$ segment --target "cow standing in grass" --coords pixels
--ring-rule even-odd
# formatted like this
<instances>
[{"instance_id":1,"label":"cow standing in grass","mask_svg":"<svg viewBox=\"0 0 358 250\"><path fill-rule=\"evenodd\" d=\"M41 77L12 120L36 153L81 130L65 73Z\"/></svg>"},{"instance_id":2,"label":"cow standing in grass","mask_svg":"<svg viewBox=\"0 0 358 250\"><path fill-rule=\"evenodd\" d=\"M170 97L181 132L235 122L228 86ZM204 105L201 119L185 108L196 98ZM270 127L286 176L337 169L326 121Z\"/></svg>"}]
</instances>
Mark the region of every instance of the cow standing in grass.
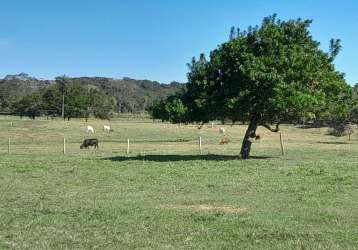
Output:
<instances>
[{"instance_id":1,"label":"cow standing in grass","mask_svg":"<svg viewBox=\"0 0 358 250\"><path fill-rule=\"evenodd\" d=\"M104 125L103 128L104 131L109 133L109 132L113 131L113 130L110 125Z\"/></svg>"},{"instance_id":2,"label":"cow standing in grass","mask_svg":"<svg viewBox=\"0 0 358 250\"><path fill-rule=\"evenodd\" d=\"M80 149L84 149L82 148L88 149L88 147L92 147L92 146L96 149L98 149L99 148L98 141L97 139L85 139L82 144L81 143Z\"/></svg>"},{"instance_id":3,"label":"cow standing in grass","mask_svg":"<svg viewBox=\"0 0 358 250\"><path fill-rule=\"evenodd\" d=\"M230 142L229 138L225 136L225 137L222 138L220 142L220 145L228 144Z\"/></svg>"},{"instance_id":4,"label":"cow standing in grass","mask_svg":"<svg viewBox=\"0 0 358 250\"><path fill-rule=\"evenodd\" d=\"M86 132L87 130L87 133L95 133L95 131L93 127L88 125L87 128Z\"/></svg>"}]
</instances>

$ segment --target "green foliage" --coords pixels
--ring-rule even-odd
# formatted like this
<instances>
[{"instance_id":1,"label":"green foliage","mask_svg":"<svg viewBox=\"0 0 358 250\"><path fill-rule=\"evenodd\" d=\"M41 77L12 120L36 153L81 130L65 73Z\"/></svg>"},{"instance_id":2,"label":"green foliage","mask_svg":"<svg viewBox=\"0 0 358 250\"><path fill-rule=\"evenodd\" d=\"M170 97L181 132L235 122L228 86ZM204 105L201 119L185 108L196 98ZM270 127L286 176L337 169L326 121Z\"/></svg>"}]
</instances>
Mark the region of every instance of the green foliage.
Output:
<instances>
[{"instance_id":1,"label":"green foliage","mask_svg":"<svg viewBox=\"0 0 358 250\"><path fill-rule=\"evenodd\" d=\"M15 112L21 116L27 116L33 119L44 114L44 109L41 97L38 93L36 93L26 96L16 103L15 107Z\"/></svg>"},{"instance_id":2,"label":"green foliage","mask_svg":"<svg viewBox=\"0 0 358 250\"><path fill-rule=\"evenodd\" d=\"M332 128L332 134L336 136L343 136L349 134L353 132L352 125L354 124L358 124L358 103L357 86L352 87L352 96L349 98L343 100L339 94L335 101L331 102L328 106L330 108L317 119L319 119Z\"/></svg>"},{"instance_id":3,"label":"green foliage","mask_svg":"<svg viewBox=\"0 0 358 250\"><path fill-rule=\"evenodd\" d=\"M80 117L88 119L91 116L102 119L110 119L113 114L113 111L115 103L114 99L98 89L93 87L76 84L68 84L66 88L65 101L65 117L68 119L76 117Z\"/></svg>"},{"instance_id":4,"label":"green foliage","mask_svg":"<svg viewBox=\"0 0 358 250\"><path fill-rule=\"evenodd\" d=\"M28 116L34 119L37 116L44 115L54 117L62 115L62 96L64 93L64 111L64 118L68 119L75 118L88 118L91 116L102 119L110 119L112 115L115 104L114 98L107 95L103 92L95 88L67 82L64 86L59 84L48 86L33 94L24 97L14 105L13 112L21 116Z\"/></svg>"},{"instance_id":5,"label":"green foliage","mask_svg":"<svg viewBox=\"0 0 358 250\"><path fill-rule=\"evenodd\" d=\"M356 83L353 88L353 94L354 102L352 110L351 108L350 117L350 122L357 124L358 124L358 83Z\"/></svg>"},{"instance_id":6,"label":"green foliage","mask_svg":"<svg viewBox=\"0 0 358 250\"><path fill-rule=\"evenodd\" d=\"M61 76L57 77L56 76L55 81L60 92L62 94L66 93L67 89L67 85L69 84L70 80L70 78L69 78L65 75Z\"/></svg>"},{"instance_id":7,"label":"green foliage","mask_svg":"<svg viewBox=\"0 0 358 250\"><path fill-rule=\"evenodd\" d=\"M39 89L49 85L51 82L44 80L38 80L24 73L16 75L9 75L2 79L0 79L0 112L10 113L14 109L13 105L19 102L24 96L37 92Z\"/></svg>"},{"instance_id":8,"label":"green foliage","mask_svg":"<svg viewBox=\"0 0 358 250\"><path fill-rule=\"evenodd\" d=\"M339 39L331 39L330 42L330 55L333 60L339 53L342 47L341 44L341 40Z\"/></svg>"},{"instance_id":9,"label":"green foliage","mask_svg":"<svg viewBox=\"0 0 358 250\"><path fill-rule=\"evenodd\" d=\"M14 102L10 100L1 92L3 91L0 91L0 110L4 112L10 112L11 108L11 104Z\"/></svg>"},{"instance_id":10,"label":"green foliage","mask_svg":"<svg viewBox=\"0 0 358 250\"><path fill-rule=\"evenodd\" d=\"M153 119L159 119L163 121L167 121L169 120L169 116L165 108L165 106L166 102L163 100L160 101L155 103L147 110L150 114Z\"/></svg>"},{"instance_id":11,"label":"green foliage","mask_svg":"<svg viewBox=\"0 0 358 250\"><path fill-rule=\"evenodd\" d=\"M66 85L65 102L65 118L69 119L72 118L77 118L79 117L84 118L88 118L90 115L90 107L88 90L84 87L76 84Z\"/></svg>"},{"instance_id":12,"label":"green foliage","mask_svg":"<svg viewBox=\"0 0 358 250\"><path fill-rule=\"evenodd\" d=\"M168 113L169 121L175 123L180 123L185 121L186 115L188 109L183 103L181 99L177 98L169 98L167 102L165 104L165 111Z\"/></svg>"},{"instance_id":13,"label":"green foliage","mask_svg":"<svg viewBox=\"0 0 358 250\"><path fill-rule=\"evenodd\" d=\"M349 135L354 133L354 129L355 127L347 122L343 121L337 121L331 125L331 130L329 134L339 137Z\"/></svg>"},{"instance_id":14,"label":"green foliage","mask_svg":"<svg viewBox=\"0 0 358 250\"><path fill-rule=\"evenodd\" d=\"M50 86L42 89L40 91L42 97L43 105L46 117L47 116L55 117L61 115L62 99L62 94L58 87L59 86L53 85Z\"/></svg>"},{"instance_id":15,"label":"green foliage","mask_svg":"<svg viewBox=\"0 0 358 250\"><path fill-rule=\"evenodd\" d=\"M99 77L95 77L91 78L87 77L81 77L79 78L71 78L71 82L86 86L90 85L96 87L108 95L113 97L115 101L115 107L114 111L119 113L138 112L146 110L158 101L183 90L184 86L185 85L175 82L168 84L161 84L157 82L145 80L137 80L126 77L122 79L115 79Z\"/></svg>"},{"instance_id":16,"label":"green foliage","mask_svg":"<svg viewBox=\"0 0 358 250\"><path fill-rule=\"evenodd\" d=\"M186 121L187 120L186 116L187 116L188 109L180 98L175 96L173 96L164 101L161 101L154 105L152 107L149 111L154 119L159 119L163 121L167 120L174 123L181 123Z\"/></svg>"},{"instance_id":17,"label":"green foliage","mask_svg":"<svg viewBox=\"0 0 358 250\"><path fill-rule=\"evenodd\" d=\"M90 88L88 92L89 104L90 109L93 114L94 118L105 119L110 120L110 119L113 115L113 111L116 104L115 98L107 95L103 92L95 88Z\"/></svg>"}]
</instances>

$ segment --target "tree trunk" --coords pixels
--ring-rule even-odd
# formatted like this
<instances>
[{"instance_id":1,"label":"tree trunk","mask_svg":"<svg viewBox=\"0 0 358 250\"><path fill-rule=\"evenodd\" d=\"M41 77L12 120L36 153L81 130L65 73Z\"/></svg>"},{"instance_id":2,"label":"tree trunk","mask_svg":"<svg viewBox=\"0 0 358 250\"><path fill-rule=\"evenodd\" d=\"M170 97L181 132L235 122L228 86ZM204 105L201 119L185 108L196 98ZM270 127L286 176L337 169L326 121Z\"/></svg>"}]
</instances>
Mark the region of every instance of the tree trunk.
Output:
<instances>
[{"instance_id":1,"label":"tree trunk","mask_svg":"<svg viewBox=\"0 0 358 250\"><path fill-rule=\"evenodd\" d=\"M254 139L258 125L258 121L256 117L253 117L250 122L245 134L245 136L242 145L240 154L242 159L248 159L250 154L251 146L253 138Z\"/></svg>"},{"instance_id":2,"label":"tree trunk","mask_svg":"<svg viewBox=\"0 0 358 250\"><path fill-rule=\"evenodd\" d=\"M65 101L65 96L63 91L62 96L62 108L61 113L63 114L61 114L64 121L65 119L64 107Z\"/></svg>"}]
</instances>

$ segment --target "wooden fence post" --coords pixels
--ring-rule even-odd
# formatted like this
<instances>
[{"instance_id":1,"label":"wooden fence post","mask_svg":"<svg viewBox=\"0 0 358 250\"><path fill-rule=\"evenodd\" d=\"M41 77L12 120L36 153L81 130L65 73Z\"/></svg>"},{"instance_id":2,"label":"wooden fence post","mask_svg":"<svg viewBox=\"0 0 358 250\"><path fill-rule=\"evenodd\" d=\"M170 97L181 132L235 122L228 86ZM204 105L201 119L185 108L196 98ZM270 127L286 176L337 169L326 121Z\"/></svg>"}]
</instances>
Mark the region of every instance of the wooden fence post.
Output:
<instances>
[{"instance_id":1,"label":"wooden fence post","mask_svg":"<svg viewBox=\"0 0 358 250\"><path fill-rule=\"evenodd\" d=\"M131 140L127 139L127 148L126 153L129 154L130 146L130 141Z\"/></svg>"},{"instance_id":2,"label":"wooden fence post","mask_svg":"<svg viewBox=\"0 0 358 250\"><path fill-rule=\"evenodd\" d=\"M202 139L200 135L199 137L199 147L200 155L202 155Z\"/></svg>"},{"instance_id":3,"label":"wooden fence post","mask_svg":"<svg viewBox=\"0 0 358 250\"><path fill-rule=\"evenodd\" d=\"M280 138L280 142L282 155L286 154L285 153L284 150L284 146L283 141L282 134L283 133L279 132Z\"/></svg>"},{"instance_id":4,"label":"wooden fence post","mask_svg":"<svg viewBox=\"0 0 358 250\"><path fill-rule=\"evenodd\" d=\"M66 154L66 139L64 136L63 141L63 154Z\"/></svg>"}]
</instances>

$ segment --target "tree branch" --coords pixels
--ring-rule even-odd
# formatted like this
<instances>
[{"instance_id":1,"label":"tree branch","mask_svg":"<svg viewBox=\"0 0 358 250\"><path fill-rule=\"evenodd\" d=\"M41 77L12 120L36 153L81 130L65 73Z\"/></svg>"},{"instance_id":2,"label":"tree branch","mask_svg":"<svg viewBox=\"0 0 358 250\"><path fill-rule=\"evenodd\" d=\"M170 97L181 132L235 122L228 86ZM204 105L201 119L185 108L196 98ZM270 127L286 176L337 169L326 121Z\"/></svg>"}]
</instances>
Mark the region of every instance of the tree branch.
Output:
<instances>
[{"instance_id":1,"label":"tree branch","mask_svg":"<svg viewBox=\"0 0 358 250\"><path fill-rule=\"evenodd\" d=\"M266 124L261 124L261 126L265 127L267 129L272 132L278 132L279 130L279 124L281 123L277 123L275 128L271 128L270 125Z\"/></svg>"}]
</instances>

